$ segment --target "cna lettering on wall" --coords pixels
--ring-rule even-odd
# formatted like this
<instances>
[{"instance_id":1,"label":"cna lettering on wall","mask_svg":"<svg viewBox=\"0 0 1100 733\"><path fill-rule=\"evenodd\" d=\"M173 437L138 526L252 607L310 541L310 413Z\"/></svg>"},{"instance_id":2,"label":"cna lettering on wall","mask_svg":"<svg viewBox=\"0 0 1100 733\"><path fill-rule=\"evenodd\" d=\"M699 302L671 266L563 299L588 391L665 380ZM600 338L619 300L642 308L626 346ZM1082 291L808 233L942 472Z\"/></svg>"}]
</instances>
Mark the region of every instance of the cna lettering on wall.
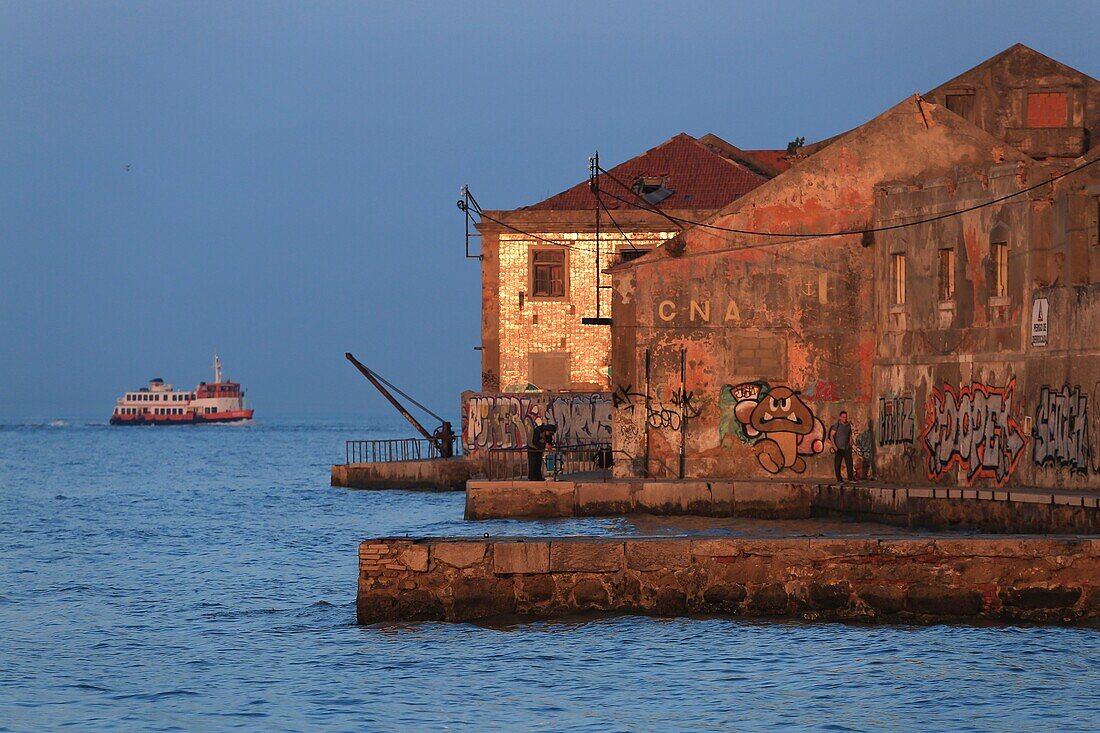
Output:
<instances>
[{"instance_id":1,"label":"cna lettering on wall","mask_svg":"<svg viewBox=\"0 0 1100 733\"><path fill-rule=\"evenodd\" d=\"M910 444L914 441L915 433L915 420L913 412L914 399L910 396L899 396L895 397L881 397L879 407L879 446Z\"/></svg>"},{"instance_id":2,"label":"cna lettering on wall","mask_svg":"<svg viewBox=\"0 0 1100 733\"><path fill-rule=\"evenodd\" d=\"M956 464L964 469L966 485L971 485L980 478L990 478L999 486L1004 485L1015 470L1023 452L1025 437L1014 416L1015 379L1011 379L1005 388L992 387L976 382L957 389L946 383L942 391L933 388L928 407L928 424L921 437L928 454L928 477L938 481Z\"/></svg>"},{"instance_id":3,"label":"cna lettering on wall","mask_svg":"<svg viewBox=\"0 0 1100 733\"><path fill-rule=\"evenodd\" d=\"M462 413L462 431L467 450L471 452L481 449L520 448L526 446L530 430L537 424L551 423L558 427L556 442L564 446L611 442L611 395L597 393L558 395L543 393L532 394L473 394L466 399Z\"/></svg>"},{"instance_id":4,"label":"cna lettering on wall","mask_svg":"<svg viewBox=\"0 0 1100 733\"><path fill-rule=\"evenodd\" d=\"M743 443L757 447L757 460L768 473L775 474L787 469L801 474L808 467L803 456L820 454L824 448L824 426L796 391L786 386L771 386L768 382L760 380L736 385L724 385L719 396L720 419L719 424L720 442L725 442L727 436L734 436Z\"/></svg>"},{"instance_id":5,"label":"cna lettering on wall","mask_svg":"<svg viewBox=\"0 0 1100 733\"><path fill-rule=\"evenodd\" d=\"M1033 430L1033 461L1039 466L1068 468L1071 472L1085 474L1091 467L1091 452L1087 408L1087 397L1078 386L1063 385L1061 391L1054 391L1048 385L1041 388L1035 415L1035 422Z\"/></svg>"}]
</instances>

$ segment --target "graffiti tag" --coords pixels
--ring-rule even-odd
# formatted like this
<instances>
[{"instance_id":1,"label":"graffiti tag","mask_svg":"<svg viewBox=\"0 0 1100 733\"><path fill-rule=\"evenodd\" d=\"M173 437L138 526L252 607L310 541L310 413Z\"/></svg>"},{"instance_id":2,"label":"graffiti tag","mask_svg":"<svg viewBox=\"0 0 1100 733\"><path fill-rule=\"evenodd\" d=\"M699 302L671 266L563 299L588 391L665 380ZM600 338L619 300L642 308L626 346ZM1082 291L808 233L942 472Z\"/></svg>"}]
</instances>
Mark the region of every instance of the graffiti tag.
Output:
<instances>
[{"instance_id":1,"label":"graffiti tag","mask_svg":"<svg viewBox=\"0 0 1100 733\"><path fill-rule=\"evenodd\" d=\"M1033 454L1033 459L1036 465L1047 467L1064 467L1075 473L1087 473L1091 465L1091 450L1088 431L1087 398L1079 386L1064 385L1060 391L1054 391L1048 385L1041 388L1035 416Z\"/></svg>"},{"instance_id":2,"label":"graffiti tag","mask_svg":"<svg viewBox=\"0 0 1100 733\"><path fill-rule=\"evenodd\" d=\"M474 394L465 400L462 412L462 431L467 450L471 452L481 449L516 448L525 446L531 431L537 424L550 423L557 426L557 442L562 445L579 445L595 443L611 443L611 398L606 393L558 395L537 393L529 395L491 394Z\"/></svg>"},{"instance_id":3,"label":"graffiti tag","mask_svg":"<svg viewBox=\"0 0 1100 733\"><path fill-rule=\"evenodd\" d=\"M914 440L915 430L915 420L913 412L913 398L908 396L899 397L881 397L879 405L879 445L911 444Z\"/></svg>"},{"instance_id":4,"label":"graffiti tag","mask_svg":"<svg viewBox=\"0 0 1100 733\"><path fill-rule=\"evenodd\" d=\"M927 472L930 479L939 480L956 464L965 470L967 486L982 478L993 479L998 486L1004 485L1015 470L1023 452L1025 438L1016 419L1012 415L1014 408L1015 379L1011 379L1005 388L992 387L975 382L956 390L946 383L942 392L934 388L928 406L928 424L921 437L928 454Z\"/></svg>"}]
</instances>

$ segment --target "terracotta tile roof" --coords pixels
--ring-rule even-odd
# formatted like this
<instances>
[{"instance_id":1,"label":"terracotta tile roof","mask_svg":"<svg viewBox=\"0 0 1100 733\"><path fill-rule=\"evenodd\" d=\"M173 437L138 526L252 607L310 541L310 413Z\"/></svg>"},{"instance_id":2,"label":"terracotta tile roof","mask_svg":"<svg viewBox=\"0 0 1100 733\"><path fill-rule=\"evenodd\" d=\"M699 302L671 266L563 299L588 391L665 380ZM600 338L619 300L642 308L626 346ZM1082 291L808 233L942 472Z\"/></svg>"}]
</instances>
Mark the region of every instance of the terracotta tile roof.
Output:
<instances>
[{"instance_id":1,"label":"terracotta tile roof","mask_svg":"<svg viewBox=\"0 0 1100 733\"><path fill-rule=\"evenodd\" d=\"M655 207L668 210L700 209L705 210L721 208L765 182L768 178L702 144L690 135L682 133L638 156L608 170L609 175L600 175L601 189L631 201L639 200L632 187L639 178L661 181L672 193ZM587 180L539 203L522 208L526 210L592 210L596 204L593 195ZM608 195L602 198L610 210L630 207Z\"/></svg>"}]
</instances>

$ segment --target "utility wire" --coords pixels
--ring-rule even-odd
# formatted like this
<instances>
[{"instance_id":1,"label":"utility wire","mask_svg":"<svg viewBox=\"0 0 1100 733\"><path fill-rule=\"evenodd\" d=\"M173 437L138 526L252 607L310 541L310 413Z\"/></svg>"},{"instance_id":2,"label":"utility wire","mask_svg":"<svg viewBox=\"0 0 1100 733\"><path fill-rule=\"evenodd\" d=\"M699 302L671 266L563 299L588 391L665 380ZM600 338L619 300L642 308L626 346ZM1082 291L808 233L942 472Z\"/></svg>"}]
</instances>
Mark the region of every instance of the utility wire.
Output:
<instances>
[{"instance_id":1,"label":"utility wire","mask_svg":"<svg viewBox=\"0 0 1100 733\"><path fill-rule=\"evenodd\" d=\"M595 252L590 248L579 247L562 242L555 241L511 225L488 215L484 212L472 194L470 194L470 199L478 216L484 219L495 223L512 231L548 244L556 246L564 247L571 250L582 252Z\"/></svg>"},{"instance_id":2,"label":"utility wire","mask_svg":"<svg viewBox=\"0 0 1100 733\"><path fill-rule=\"evenodd\" d=\"M599 204L605 211L615 227L626 242L632 249L637 250L639 249L630 239L619 225L606 205L597 193L596 197Z\"/></svg>"},{"instance_id":3,"label":"utility wire","mask_svg":"<svg viewBox=\"0 0 1100 733\"><path fill-rule=\"evenodd\" d=\"M444 419L420 403L397 387L373 370L366 368L370 373L381 382L392 389L413 404L442 423Z\"/></svg>"},{"instance_id":4,"label":"utility wire","mask_svg":"<svg viewBox=\"0 0 1100 733\"><path fill-rule=\"evenodd\" d=\"M1000 203L1051 184L1060 179L1100 162L1099 156L1074 168L1052 175L1049 179L1012 193L978 204L912 222L876 227L828 232L804 233L784 233L757 231L725 227L675 216L650 206L643 205L608 192L610 196L633 207L659 214L672 221L719 231L745 235L769 237L780 237L794 239L823 238L891 231L939 221ZM602 167L601 171L622 185L624 185Z\"/></svg>"}]
</instances>

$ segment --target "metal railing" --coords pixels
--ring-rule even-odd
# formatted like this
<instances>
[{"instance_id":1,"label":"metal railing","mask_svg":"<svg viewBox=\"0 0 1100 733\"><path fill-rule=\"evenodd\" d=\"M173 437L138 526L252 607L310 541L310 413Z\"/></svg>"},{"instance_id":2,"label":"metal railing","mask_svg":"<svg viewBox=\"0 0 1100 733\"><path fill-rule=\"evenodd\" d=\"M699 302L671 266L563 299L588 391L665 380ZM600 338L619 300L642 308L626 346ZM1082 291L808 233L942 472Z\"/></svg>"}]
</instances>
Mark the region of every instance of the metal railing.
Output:
<instances>
[{"instance_id":1,"label":"metal railing","mask_svg":"<svg viewBox=\"0 0 1100 733\"><path fill-rule=\"evenodd\" d=\"M443 458L437 442L423 438L405 438L401 439L346 441L346 464L427 460ZM452 438L451 457L459 457L464 453L460 434Z\"/></svg>"},{"instance_id":2,"label":"metal railing","mask_svg":"<svg viewBox=\"0 0 1100 733\"><path fill-rule=\"evenodd\" d=\"M543 454L543 472L544 479L575 477L587 475L605 480L611 476L613 464L617 461L628 461L629 457L622 451L616 451L606 444L554 447ZM529 477L528 449L524 448L488 449L488 461L486 467L486 477L490 480L525 479Z\"/></svg>"}]
</instances>

